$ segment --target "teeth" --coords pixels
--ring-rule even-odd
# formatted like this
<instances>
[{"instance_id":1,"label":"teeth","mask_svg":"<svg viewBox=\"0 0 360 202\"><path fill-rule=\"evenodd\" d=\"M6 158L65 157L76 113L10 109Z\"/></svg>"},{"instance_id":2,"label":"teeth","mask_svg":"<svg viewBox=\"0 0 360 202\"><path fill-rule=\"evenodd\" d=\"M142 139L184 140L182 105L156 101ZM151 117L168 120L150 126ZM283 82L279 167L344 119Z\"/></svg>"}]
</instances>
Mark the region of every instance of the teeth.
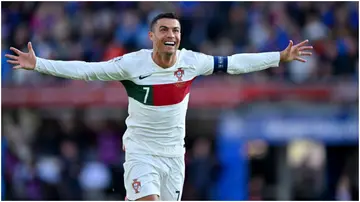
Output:
<instances>
[{"instance_id":1,"label":"teeth","mask_svg":"<svg viewBox=\"0 0 360 202\"><path fill-rule=\"evenodd\" d=\"M171 46L175 45L175 42L166 42L163 44L168 45L173 45Z\"/></svg>"}]
</instances>

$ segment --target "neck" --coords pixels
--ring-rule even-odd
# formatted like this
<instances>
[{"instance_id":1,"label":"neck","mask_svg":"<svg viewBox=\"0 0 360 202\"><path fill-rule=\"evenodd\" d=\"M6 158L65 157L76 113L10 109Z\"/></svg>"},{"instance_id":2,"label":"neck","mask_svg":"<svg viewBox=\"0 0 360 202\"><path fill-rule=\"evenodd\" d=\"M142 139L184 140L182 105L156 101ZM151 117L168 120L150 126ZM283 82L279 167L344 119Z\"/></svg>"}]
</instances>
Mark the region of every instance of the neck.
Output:
<instances>
[{"instance_id":1,"label":"neck","mask_svg":"<svg viewBox=\"0 0 360 202\"><path fill-rule=\"evenodd\" d=\"M155 63L159 66L163 68L168 68L174 65L176 61L177 57L176 58L176 53L172 54L160 53L156 51L155 50L152 54L152 58Z\"/></svg>"}]
</instances>

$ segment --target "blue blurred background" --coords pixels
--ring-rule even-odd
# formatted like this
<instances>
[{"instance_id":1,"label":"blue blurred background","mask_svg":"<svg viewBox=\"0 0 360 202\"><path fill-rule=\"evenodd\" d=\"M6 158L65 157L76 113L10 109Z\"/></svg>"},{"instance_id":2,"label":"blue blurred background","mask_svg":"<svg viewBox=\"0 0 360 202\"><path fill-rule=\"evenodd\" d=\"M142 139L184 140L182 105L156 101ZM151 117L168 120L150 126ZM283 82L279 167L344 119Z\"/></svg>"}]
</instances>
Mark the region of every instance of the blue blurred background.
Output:
<instances>
[{"instance_id":1,"label":"blue blurred background","mask_svg":"<svg viewBox=\"0 0 360 202\"><path fill-rule=\"evenodd\" d=\"M125 196L123 181L123 170L124 154L121 148L121 138L126 128L124 121L127 115L127 99L125 91L119 82L85 82L56 78L29 71L12 71L4 56L12 45L27 52L26 43L31 40L37 56L50 59L96 61L102 61L144 48L152 48L148 36L148 24L154 16L161 12L175 12L181 17L182 39L181 47L213 55L228 55L245 52L279 51L286 47L291 38L295 43L308 38L314 47L314 54L306 64L295 62L283 64L278 68L236 76L222 74L199 78L193 83L187 120L186 155L186 180L182 200L358 200L358 33L359 19L358 2L19 2L1 2L2 61L1 66L2 100L2 199L11 200L123 200Z\"/></svg>"}]
</instances>

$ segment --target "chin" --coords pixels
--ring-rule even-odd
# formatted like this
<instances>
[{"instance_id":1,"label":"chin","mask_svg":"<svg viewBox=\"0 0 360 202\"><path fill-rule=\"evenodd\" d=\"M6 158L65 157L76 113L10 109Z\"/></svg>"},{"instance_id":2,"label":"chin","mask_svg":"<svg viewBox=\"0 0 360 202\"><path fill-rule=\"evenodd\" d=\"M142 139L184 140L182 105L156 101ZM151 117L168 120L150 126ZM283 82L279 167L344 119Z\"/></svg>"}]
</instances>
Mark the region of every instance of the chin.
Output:
<instances>
[{"instance_id":1,"label":"chin","mask_svg":"<svg viewBox=\"0 0 360 202\"><path fill-rule=\"evenodd\" d=\"M163 52L167 55L171 55L176 53L176 49L175 48L172 50L166 50Z\"/></svg>"}]
</instances>

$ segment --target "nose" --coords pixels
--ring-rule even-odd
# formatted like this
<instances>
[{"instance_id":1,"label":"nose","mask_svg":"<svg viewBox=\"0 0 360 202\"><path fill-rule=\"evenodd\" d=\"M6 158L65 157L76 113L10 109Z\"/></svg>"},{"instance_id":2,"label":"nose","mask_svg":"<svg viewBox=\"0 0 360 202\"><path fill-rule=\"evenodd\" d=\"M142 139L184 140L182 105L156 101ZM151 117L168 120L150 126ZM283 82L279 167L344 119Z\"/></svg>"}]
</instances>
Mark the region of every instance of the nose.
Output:
<instances>
[{"instance_id":1,"label":"nose","mask_svg":"<svg viewBox=\"0 0 360 202\"><path fill-rule=\"evenodd\" d=\"M167 37L171 38L175 38L175 35L173 31L171 29L168 33Z\"/></svg>"}]
</instances>

